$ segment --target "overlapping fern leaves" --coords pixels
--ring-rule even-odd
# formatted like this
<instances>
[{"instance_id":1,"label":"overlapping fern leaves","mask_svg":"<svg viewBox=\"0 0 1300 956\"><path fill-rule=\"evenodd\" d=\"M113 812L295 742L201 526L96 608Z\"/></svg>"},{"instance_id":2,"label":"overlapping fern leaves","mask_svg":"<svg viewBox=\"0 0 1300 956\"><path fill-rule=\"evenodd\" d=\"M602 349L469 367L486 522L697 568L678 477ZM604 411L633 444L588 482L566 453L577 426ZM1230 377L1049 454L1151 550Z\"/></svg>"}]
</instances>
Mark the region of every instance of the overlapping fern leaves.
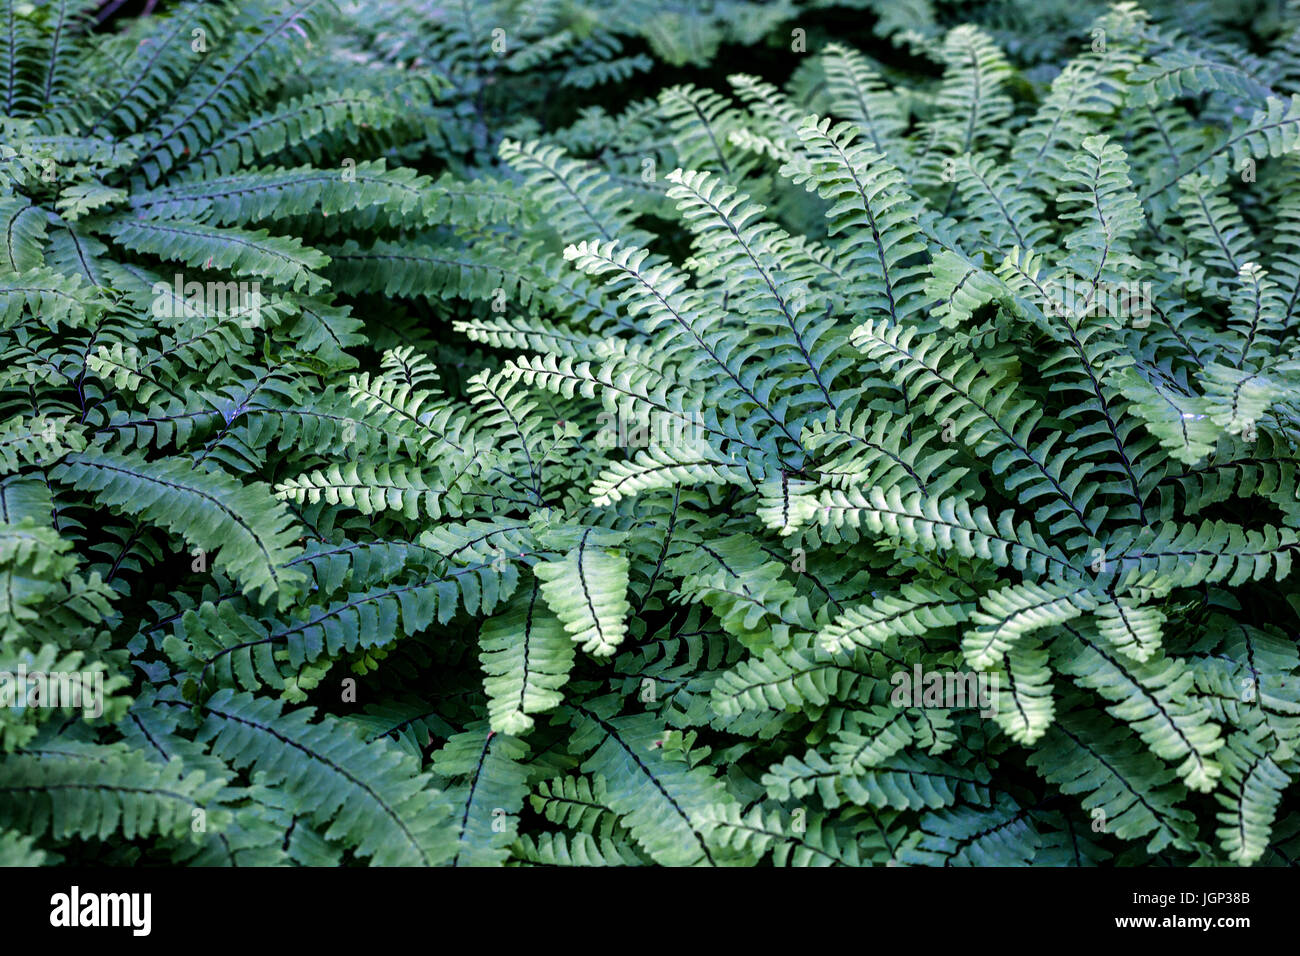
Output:
<instances>
[{"instance_id":1,"label":"overlapping fern leaves","mask_svg":"<svg viewBox=\"0 0 1300 956\"><path fill-rule=\"evenodd\" d=\"M35 708L0 710L0 843L6 859L116 862L639 865L1287 864L1296 857L1300 658L1293 561L1300 544L1296 222L1300 89L1285 25L1262 56L1241 53L1231 35L1184 36L1126 3L1091 18L1054 74L1026 68L1049 55L1007 24L877 26L934 64L938 79L904 81L847 44L813 45L785 88L742 74L717 91L682 83L618 112L595 107L544 136L535 117L502 122L510 90L537 81L572 89L646 68L622 39L677 62L698 56L640 21L552 6L466 5L454 22L401 3L428 31L297 0L239 7L196 3L106 41L51 48L53 16L78 24L74 9L49 4L13 44L5 123L0 272L0 567L5 575L1 668L108 674L104 715L72 722ZM261 284L256 313L175 302L174 272L188 281ZM895 693L914 673L957 675L991 692L978 702ZM743 37L703 27L702 48Z\"/></svg>"}]
</instances>

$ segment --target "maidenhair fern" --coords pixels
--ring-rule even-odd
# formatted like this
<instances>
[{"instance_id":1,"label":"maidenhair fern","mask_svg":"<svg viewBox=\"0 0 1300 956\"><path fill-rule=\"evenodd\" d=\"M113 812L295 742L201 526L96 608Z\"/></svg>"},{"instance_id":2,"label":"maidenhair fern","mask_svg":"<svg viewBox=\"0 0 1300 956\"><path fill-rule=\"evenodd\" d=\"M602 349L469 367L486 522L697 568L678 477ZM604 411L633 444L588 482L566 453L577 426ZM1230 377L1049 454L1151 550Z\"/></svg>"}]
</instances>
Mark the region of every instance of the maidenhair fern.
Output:
<instances>
[{"instance_id":1,"label":"maidenhair fern","mask_svg":"<svg viewBox=\"0 0 1300 956\"><path fill-rule=\"evenodd\" d=\"M825 29L828 3L336 3L320 0L180 4L115 33L96 29L87 3L0 4L0 863L233 865L1279 865L1295 860L1297 845L1300 494L1299 11L1247 24L1210 15L1190 35L1172 25L1172 5L914 4L854 3L855 35ZM716 72L739 50L759 51L751 72Z\"/></svg>"}]
</instances>

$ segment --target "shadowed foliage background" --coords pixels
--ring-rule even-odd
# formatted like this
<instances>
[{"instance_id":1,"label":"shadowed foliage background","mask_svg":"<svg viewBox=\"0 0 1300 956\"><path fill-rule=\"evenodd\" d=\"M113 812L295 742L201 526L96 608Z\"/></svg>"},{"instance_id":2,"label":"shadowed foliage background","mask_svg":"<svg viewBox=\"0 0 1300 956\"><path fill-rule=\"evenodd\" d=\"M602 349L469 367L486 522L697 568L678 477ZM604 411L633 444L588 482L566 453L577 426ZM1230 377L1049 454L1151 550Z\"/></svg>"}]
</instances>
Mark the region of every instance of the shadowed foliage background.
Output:
<instances>
[{"instance_id":1,"label":"shadowed foliage background","mask_svg":"<svg viewBox=\"0 0 1300 956\"><path fill-rule=\"evenodd\" d=\"M1300 257L1300 13L1293 4L825 2L208 2L137 4L0 1L0 863L259 865L1289 865L1300 851L1297 601Z\"/></svg>"}]
</instances>

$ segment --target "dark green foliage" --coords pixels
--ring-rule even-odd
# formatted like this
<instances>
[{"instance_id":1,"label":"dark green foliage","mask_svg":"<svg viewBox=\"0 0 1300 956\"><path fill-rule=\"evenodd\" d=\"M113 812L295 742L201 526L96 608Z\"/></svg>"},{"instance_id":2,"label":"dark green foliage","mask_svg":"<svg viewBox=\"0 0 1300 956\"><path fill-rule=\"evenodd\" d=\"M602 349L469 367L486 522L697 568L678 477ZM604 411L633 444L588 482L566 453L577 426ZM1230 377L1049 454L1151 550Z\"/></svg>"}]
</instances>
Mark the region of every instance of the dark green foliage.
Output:
<instances>
[{"instance_id":1,"label":"dark green foliage","mask_svg":"<svg viewBox=\"0 0 1300 956\"><path fill-rule=\"evenodd\" d=\"M1300 541L1300 202L1300 10L1183 5L860 3L344 2L185 3L112 34L91 32L85 4L0 4L0 673L84 675L100 691L71 708L0 706L0 864L172 862L199 865L1281 865L1295 860L1300 602L1293 572Z\"/></svg>"}]
</instances>

